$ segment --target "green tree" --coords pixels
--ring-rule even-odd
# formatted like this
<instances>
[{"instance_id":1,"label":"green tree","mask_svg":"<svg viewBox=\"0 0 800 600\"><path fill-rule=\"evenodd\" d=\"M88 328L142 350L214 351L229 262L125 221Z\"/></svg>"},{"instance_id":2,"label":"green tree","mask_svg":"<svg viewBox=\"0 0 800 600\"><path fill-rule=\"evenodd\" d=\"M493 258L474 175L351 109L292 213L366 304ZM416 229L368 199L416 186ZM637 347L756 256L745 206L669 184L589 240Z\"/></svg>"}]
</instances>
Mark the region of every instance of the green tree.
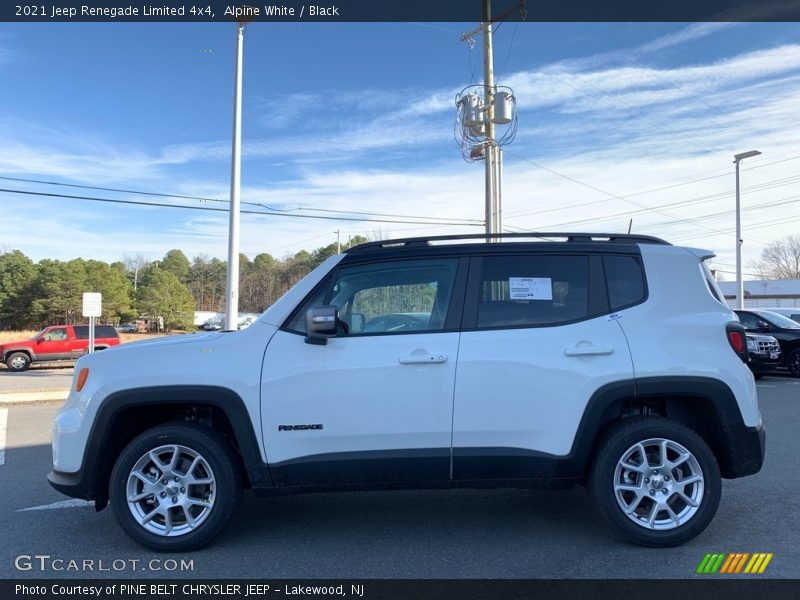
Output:
<instances>
[{"instance_id":1,"label":"green tree","mask_svg":"<svg viewBox=\"0 0 800 600\"><path fill-rule=\"evenodd\" d=\"M187 284L190 282L190 271L191 267L190 262L183 252L178 249L172 249L166 253L164 257L160 262L160 268L174 274L182 283Z\"/></svg>"},{"instance_id":2,"label":"green tree","mask_svg":"<svg viewBox=\"0 0 800 600\"><path fill-rule=\"evenodd\" d=\"M18 250L0 253L0 327L17 328L27 327L33 324L33 319L30 308L32 299L33 288L37 275L37 269L32 260Z\"/></svg>"},{"instance_id":3,"label":"green tree","mask_svg":"<svg viewBox=\"0 0 800 600\"><path fill-rule=\"evenodd\" d=\"M82 294L88 290L87 286L85 262L81 259L76 259L66 262L44 259L38 263L38 275L33 287L33 300L31 304L31 316L37 325L64 324L82 320Z\"/></svg>"},{"instance_id":4,"label":"green tree","mask_svg":"<svg viewBox=\"0 0 800 600\"><path fill-rule=\"evenodd\" d=\"M147 314L154 318L159 316L163 317L165 327L168 331L174 329L188 330L193 328L195 301L188 289L173 273L159 268L153 268L144 273L137 292L136 305L140 312Z\"/></svg>"},{"instance_id":5,"label":"green tree","mask_svg":"<svg viewBox=\"0 0 800 600\"><path fill-rule=\"evenodd\" d=\"M132 291L133 287L128 279L124 265L118 262L111 265L95 260L85 261L87 291L100 292L102 296L102 320L106 322L116 322L136 316L132 304Z\"/></svg>"}]
</instances>

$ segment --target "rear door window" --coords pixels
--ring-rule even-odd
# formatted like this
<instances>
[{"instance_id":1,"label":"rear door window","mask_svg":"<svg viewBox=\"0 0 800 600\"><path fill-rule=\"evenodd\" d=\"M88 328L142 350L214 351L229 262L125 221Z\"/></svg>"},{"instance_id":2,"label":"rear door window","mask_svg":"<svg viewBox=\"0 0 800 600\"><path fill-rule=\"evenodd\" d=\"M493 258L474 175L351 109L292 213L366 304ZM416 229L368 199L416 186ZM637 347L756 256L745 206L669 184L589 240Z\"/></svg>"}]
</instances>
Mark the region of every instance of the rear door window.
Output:
<instances>
[{"instance_id":1,"label":"rear door window","mask_svg":"<svg viewBox=\"0 0 800 600\"><path fill-rule=\"evenodd\" d=\"M589 291L589 257L577 255L562 256L546 255L521 255L517 256L483 256L479 270L477 316L477 328L540 326L553 325L581 320L591 315Z\"/></svg>"}]
</instances>

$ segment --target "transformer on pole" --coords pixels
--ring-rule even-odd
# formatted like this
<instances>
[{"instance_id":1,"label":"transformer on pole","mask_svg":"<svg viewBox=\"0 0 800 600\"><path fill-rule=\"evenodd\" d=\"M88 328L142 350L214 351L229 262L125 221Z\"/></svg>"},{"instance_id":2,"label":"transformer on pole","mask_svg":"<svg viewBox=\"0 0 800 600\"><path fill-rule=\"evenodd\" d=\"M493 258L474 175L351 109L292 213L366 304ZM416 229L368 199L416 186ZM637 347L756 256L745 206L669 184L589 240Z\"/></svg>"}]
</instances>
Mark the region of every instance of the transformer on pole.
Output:
<instances>
[{"instance_id":1,"label":"transformer on pole","mask_svg":"<svg viewBox=\"0 0 800 600\"><path fill-rule=\"evenodd\" d=\"M456 97L457 116L455 126L455 136L461 147L463 159L468 162L485 161L485 222L487 235L502 232L502 204L501 200L502 186L502 146L513 141L517 131L516 100L511 89L504 86L497 87L494 80L493 63L491 0L483 0L483 23L473 31L461 35L461 40L474 45L474 36L483 33L484 63L484 83L467 86ZM519 9L524 20L526 14L524 0L496 19L500 20ZM498 126L505 127L501 135L497 134Z\"/></svg>"}]
</instances>

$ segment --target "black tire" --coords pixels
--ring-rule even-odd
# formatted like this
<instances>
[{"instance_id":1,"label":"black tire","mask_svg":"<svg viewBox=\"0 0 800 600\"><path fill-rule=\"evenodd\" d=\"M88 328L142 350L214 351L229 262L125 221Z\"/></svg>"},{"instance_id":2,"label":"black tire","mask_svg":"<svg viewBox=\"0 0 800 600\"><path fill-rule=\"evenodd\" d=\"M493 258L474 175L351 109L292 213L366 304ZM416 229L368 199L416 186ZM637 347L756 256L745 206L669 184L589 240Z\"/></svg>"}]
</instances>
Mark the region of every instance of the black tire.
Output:
<instances>
[{"instance_id":1,"label":"black tire","mask_svg":"<svg viewBox=\"0 0 800 600\"><path fill-rule=\"evenodd\" d=\"M795 349L789 353L786 359L786 365L789 370L790 374L795 377L800 377L800 349Z\"/></svg>"},{"instance_id":2,"label":"black tire","mask_svg":"<svg viewBox=\"0 0 800 600\"><path fill-rule=\"evenodd\" d=\"M118 457L111 474L109 496L113 512L124 531L138 543L148 548L161 552L184 552L198 549L208 544L225 526L237 509L241 498L243 483L240 462L231 445L220 433L208 427L196 424L176 422L160 425L146 431L131 441ZM187 484L191 494L209 488L208 497L213 503L197 527L184 533L169 537L149 530L137 520L133 513L148 504L149 500L128 503L128 480L133 469L151 450L170 445L176 445L194 452L207 462L214 480L213 490L208 486L194 486ZM186 512L182 510L176 514L166 503L172 493L178 495L178 490L165 492L164 506L170 515L170 525L177 518L186 520ZM153 519L153 526L159 526L160 515ZM183 467L178 465L173 472L178 475ZM160 494L150 495L153 501L158 502L156 496ZM170 488L178 487L180 483L173 486L170 481ZM189 527L188 522L180 526ZM200 507L201 514L206 510ZM160 473L156 479L162 479ZM202 462L199 468L204 469Z\"/></svg>"},{"instance_id":3,"label":"black tire","mask_svg":"<svg viewBox=\"0 0 800 600\"><path fill-rule=\"evenodd\" d=\"M658 416L643 416L625 419L611 427L602 438L597 446L587 485L590 496L608 522L618 529L626 539L640 545L652 547L666 547L680 545L699 535L713 519L719 504L721 492L721 477L717 461L707 444L696 432L677 422ZM688 470L692 464L698 465L703 478L701 494L699 484L689 484L690 493L696 493L698 506L692 515L690 506L682 502L679 497L672 489L676 487L676 476L671 477L671 483L662 482L663 473L682 473L667 469L659 471L658 480L651 474L654 484L642 475L635 475L642 479L638 483L642 492L657 486L656 494L649 494L655 499L673 502L672 510L686 510L686 521L677 525L667 524L665 529L648 528L642 523L647 515L639 515L639 510L650 514L654 504L644 492L640 498L633 492L619 492L623 497L619 502L615 489L618 464L629 450L638 443L661 438L679 445L690 452L697 463L687 461L679 470ZM628 506L639 505L632 517L625 514L620 502L625 502L625 494L629 499ZM656 510L655 516L661 515L664 520L669 513ZM664 489L668 490L663 498L660 494ZM682 481L689 478L681 476Z\"/></svg>"},{"instance_id":4,"label":"black tire","mask_svg":"<svg viewBox=\"0 0 800 600\"><path fill-rule=\"evenodd\" d=\"M766 376L762 373L754 373L754 378L757 380L763 379L764 376Z\"/></svg>"},{"instance_id":5,"label":"black tire","mask_svg":"<svg viewBox=\"0 0 800 600\"><path fill-rule=\"evenodd\" d=\"M5 363L8 369L13 372L21 372L27 370L31 363L30 357L25 352L14 352L7 357Z\"/></svg>"}]
</instances>

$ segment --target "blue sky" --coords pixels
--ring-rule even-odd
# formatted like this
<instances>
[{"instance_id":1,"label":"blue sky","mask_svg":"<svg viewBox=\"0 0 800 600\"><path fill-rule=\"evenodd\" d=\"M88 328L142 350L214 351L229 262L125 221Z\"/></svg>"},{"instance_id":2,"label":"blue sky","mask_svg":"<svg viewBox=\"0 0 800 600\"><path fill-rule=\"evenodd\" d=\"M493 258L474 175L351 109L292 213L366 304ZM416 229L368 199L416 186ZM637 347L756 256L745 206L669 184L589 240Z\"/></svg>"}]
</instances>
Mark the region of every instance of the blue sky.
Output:
<instances>
[{"instance_id":1,"label":"blue sky","mask_svg":"<svg viewBox=\"0 0 800 600\"><path fill-rule=\"evenodd\" d=\"M633 230L717 251L719 269L733 271L733 154L756 148L765 154L743 163L745 263L756 260L764 244L800 228L800 26L796 24L562 24L502 23L495 36L495 65L498 84L512 86L518 101L519 134L505 150L504 225L515 229L624 231L633 217ZM242 199L283 209L314 208L481 220L483 213L483 165L464 163L453 136L455 93L482 78L482 49L459 42L458 34L475 26L467 23L275 24L255 23L245 33ZM233 24L4 24L0 27L0 176L218 198L229 195L234 28ZM33 258L97 258L110 261L138 253L155 260L172 248L224 258L228 247L226 214L0 193L0 248L18 248ZM394 236L481 231L475 228L337 221L242 215L242 251L251 256L266 251L278 256L334 242L337 228L343 235ZM199 202L0 180L0 188L195 205Z\"/></svg>"}]
</instances>

